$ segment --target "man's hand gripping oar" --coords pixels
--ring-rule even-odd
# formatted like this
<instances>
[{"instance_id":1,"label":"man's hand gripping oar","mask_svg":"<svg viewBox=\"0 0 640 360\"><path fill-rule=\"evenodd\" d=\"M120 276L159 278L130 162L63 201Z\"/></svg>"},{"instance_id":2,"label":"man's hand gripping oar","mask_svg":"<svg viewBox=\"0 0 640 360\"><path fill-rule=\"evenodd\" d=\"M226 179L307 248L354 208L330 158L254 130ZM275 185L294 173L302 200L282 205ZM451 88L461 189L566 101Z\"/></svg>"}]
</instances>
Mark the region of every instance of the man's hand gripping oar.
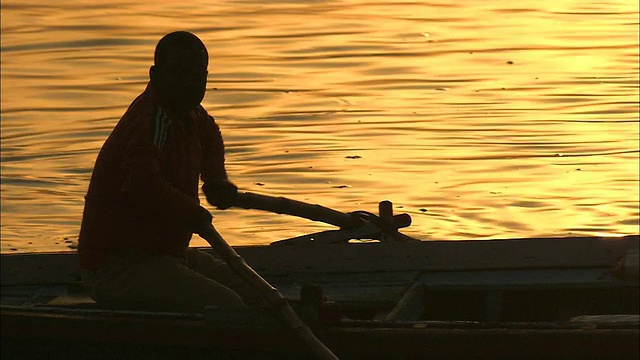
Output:
<instances>
[{"instance_id":1,"label":"man's hand gripping oar","mask_svg":"<svg viewBox=\"0 0 640 360\"><path fill-rule=\"evenodd\" d=\"M338 359L338 357L329 349L314 335L310 329L298 316L280 292L272 286L248 265L242 257L224 240L211 223L197 233L207 241L237 275L257 290L280 314L285 322L305 343L313 354L319 359Z\"/></svg>"}]
</instances>

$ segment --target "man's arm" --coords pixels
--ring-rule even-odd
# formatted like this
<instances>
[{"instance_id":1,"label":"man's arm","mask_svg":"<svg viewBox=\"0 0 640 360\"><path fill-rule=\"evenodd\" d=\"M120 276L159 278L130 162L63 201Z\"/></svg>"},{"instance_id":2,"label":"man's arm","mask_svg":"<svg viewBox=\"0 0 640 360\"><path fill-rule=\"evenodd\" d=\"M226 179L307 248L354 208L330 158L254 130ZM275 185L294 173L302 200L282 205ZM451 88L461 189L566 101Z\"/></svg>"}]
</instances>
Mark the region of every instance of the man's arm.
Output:
<instances>
[{"instance_id":1,"label":"man's arm","mask_svg":"<svg viewBox=\"0 0 640 360\"><path fill-rule=\"evenodd\" d=\"M208 116L203 123L201 131L202 157L203 160L201 177L204 183L202 189L206 196L208 202L218 208L223 210L233 206L237 197L238 190L236 185L229 181L227 175L225 167L225 151L222 136L219 128L212 117Z\"/></svg>"}]
</instances>

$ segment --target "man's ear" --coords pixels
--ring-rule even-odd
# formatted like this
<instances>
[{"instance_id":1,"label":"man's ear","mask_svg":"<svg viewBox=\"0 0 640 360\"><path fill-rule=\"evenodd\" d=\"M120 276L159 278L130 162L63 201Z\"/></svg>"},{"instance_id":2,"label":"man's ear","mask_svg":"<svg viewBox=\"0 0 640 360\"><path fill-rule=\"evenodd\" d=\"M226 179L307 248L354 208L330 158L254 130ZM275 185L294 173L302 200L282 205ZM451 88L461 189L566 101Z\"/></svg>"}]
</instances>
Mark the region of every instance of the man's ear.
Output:
<instances>
[{"instance_id":1,"label":"man's ear","mask_svg":"<svg viewBox=\"0 0 640 360\"><path fill-rule=\"evenodd\" d=\"M155 75L155 70L156 72L155 65L152 65L149 69L149 76L150 80L154 81Z\"/></svg>"}]
</instances>

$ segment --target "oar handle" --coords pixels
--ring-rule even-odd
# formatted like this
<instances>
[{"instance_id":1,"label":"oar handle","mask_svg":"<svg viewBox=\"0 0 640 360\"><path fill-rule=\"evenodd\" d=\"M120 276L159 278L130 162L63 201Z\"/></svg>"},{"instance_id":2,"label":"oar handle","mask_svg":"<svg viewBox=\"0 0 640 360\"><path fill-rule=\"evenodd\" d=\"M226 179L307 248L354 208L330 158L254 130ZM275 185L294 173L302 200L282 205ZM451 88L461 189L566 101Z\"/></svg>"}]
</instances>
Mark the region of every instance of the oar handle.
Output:
<instances>
[{"instance_id":1,"label":"oar handle","mask_svg":"<svg viewBox=\"0 0 640 360\"><path fill-rule=\"evenodd\" d=\"M245 209L254 209L296 216L333 225L346 229L358 227L364 223L358 218L342 212L319 205L308 204L303 202L282 197L276 197L248 192L239 193L234 206Z\"/></svg>"},{"instance_id":2,"label":"oar handle","mask_svg":"<svg viewBox=\"0 0 640 360\"><path fill-rule=\"evenodd\" d=\"M284 320L298 335L303 340L310 350L318 359L327 360L338 360L338 357L317 338L306 324L301 320L288 303L282 294L251 268L239 254L228 244L211 224L205 231L200 233L200 236L207 241L237 275L250 285L254 287L271 305L277 308Z\"/></svg>"}]
</instances>

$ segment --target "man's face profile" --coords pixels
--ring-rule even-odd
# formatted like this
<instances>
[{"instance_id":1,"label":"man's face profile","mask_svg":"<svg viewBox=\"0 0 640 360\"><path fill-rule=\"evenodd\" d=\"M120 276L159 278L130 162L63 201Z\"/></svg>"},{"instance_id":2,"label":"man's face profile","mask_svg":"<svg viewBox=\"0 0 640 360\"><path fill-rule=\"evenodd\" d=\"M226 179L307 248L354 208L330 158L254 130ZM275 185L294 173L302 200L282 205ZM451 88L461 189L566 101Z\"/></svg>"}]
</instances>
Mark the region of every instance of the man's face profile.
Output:
<instances>
[{"instance_id":1,"label":"man's face profile","mask_svg":"<svg viewBox=\"0 0 640 360\"><path fill-rule=\"evenodd\" d=\"M176 111L184 113L194 109L200 104L204 97L206 91L207 77L207 58L204 50L200 51L177 46L174 46L168 49L166 61L159 65L154 66L153 74L152 74L155 85L159 94L168 105Z\"/></svg>"}]
</instances>

